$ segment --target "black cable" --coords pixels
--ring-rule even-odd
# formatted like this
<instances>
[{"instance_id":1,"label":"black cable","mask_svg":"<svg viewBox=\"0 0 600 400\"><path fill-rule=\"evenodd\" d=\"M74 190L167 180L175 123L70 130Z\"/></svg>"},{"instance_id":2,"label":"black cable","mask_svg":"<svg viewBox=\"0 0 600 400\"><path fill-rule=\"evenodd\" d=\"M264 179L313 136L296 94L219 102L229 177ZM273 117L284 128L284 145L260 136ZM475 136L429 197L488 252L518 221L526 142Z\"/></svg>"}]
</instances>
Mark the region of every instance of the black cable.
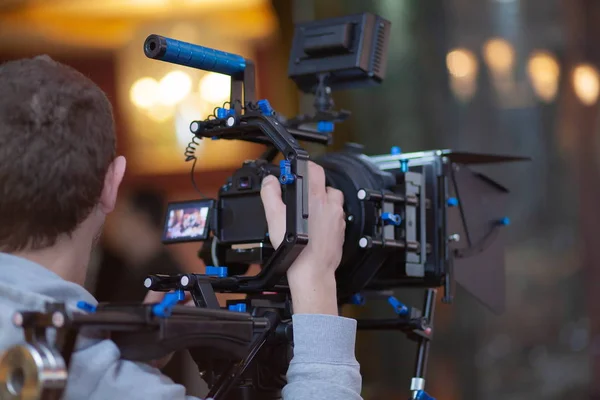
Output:
<instances>
[{"instance_id":1,"label":"black cable","mask_svg":"<svg viewBox=\"0 0 600 400\"><path fill-rule=\"evenodd\" d=\"M198 187L195 181L195 168L197 160L195 153L198 145L200 144L197 140L198 136L194 135L193 139L189 142L186 148L184 153L186 162L192 161L191 176L191 180L194 188L200 195L204 199L209 198L201 192ZM215 107L212 114L205 119L207 120L217 119L217 110L221 107ZM225 108L228 104L231 109L231 101L226 101L221 108ZM238 99L237 101L242 105L242 110L246 109L245 108Z\"/></svg>"},{"instance_id":2,"label":"black cable","mask_svg":"<svg viewBox=\"0 0 600 400\"><path fill-rule=\"evenodd\" d=\"M195 153L197 147L200 143L197 141L198 137L194 135L193 139L191 140L186 148L185 152L186 162L192 161L191 176L191 180L194 188L200 195L204 199L209 198L203 194L199 189L195 181L195 168L197 160Z\"/></svg>"}]
</instances>

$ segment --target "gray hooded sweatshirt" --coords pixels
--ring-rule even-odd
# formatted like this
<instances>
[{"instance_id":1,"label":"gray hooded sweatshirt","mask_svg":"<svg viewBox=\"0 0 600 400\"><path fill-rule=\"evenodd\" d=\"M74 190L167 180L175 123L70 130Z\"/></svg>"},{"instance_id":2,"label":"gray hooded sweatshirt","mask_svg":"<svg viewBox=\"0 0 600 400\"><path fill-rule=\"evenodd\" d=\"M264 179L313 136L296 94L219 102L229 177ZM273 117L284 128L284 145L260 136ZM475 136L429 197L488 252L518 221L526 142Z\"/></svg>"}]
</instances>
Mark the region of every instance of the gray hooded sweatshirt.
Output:
<instances>
[{"instance_id":1,"label":"gray hooded sweatshirt","mask_svg":"<svg viewBox=\"0 0 600 400\"><path fill-rule=\"evenodd\" d=\"M360 400L361 376L354 352L357 321L333 315L293 315L294 337L294 355L287 374L287 384L283 390L283 399L288 400ZM121 360L118 347L110 340L79 337L76 353L72 356L65 400L112 400L116 399L141 400L198 400L186 395L184 387L174 383L157 369L143 363ZM42 266L25 259L0 252L0 352L24 341L22 329L13 325L12 316L15 312L30 310L42 311L46 302L63 302L72 310L77 311L76 302L81 301L97 304L93 296L79 285L67 281Z\"/></svg>"}]
</instances>

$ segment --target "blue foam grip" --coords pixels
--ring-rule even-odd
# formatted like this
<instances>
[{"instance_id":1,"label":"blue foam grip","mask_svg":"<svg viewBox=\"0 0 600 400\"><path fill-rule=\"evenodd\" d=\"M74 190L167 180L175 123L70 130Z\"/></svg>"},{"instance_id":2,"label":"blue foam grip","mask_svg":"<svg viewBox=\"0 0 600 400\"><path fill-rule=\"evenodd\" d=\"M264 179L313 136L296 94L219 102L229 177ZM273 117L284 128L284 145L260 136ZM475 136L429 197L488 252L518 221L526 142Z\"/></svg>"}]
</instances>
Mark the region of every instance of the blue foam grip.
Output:
<instances>
[{"instance_id":1,"label":"blue foam grip","mask_svg":"<svg viewBox=\"0 0 600 400\"><path fill-rule=\"evenodd\" d=\"M177 303L185 298L185 293L181 290L176 290L178 291L168 293L164 296L163 300L158 304L157 304L152 307L152 311L155 316L163 318L171 316L172 309Z\"/></svg>"},{"instance_id":2,"label":"blue foam grip","mask_svg":"<svg viewBox=\"0 0 600 400\"><path fill-rule=\"evenodd\" d=\"M402 221L402 219L400 215L387 212L383 212L381 217L384 223L384 225L389 225L400 226Z\"/></svg>"},{"instance_id":3,"label":"blue foam grip","mask_svg":"<svg viewBox=\"0 0 600 400\"><path fill-rule=\"evenodd\" d=\"M290 161L286 160L281 160L280 163L280 177L279 179L281 184L285 184L287 185L292 184L295 180L295 176L292 174L291 169L291 165Z\"/></svg>"},{"instance_id":4,"label":"blue foam grip","mask_svg":"<svg viewBox=\"0 0 600 400\"><path fill-rule=\"evenodd\" d=\"M402 153L401 148L397 146L393 146L390 151L391 155L398 155Z\"/></svg>"},{"instance_id":5,"label":"blue foam grip","mask_svg":"<svg viewBox=\"0 0 600 400\"><path fill-rule=\"evenodd\" d=\"M329 121L321 121L317 123L317 131L321 133L330 133L334 131L334 123Z\"/></svg>"},{"instance_id":6,"label":"blue foam grip","mask_svg":"<svg viewBox=\"0 0 600 400\"><path fill-rule=\"evenodd\" d=\"M274 111L270 104L268 100L264 99L257 101L257 104L262 114L266 116L270 116L274 114Z\"/></svg>"},{"instance_id":7,"label":"blue foam grip","mask_svg":"<svg viewBox=\"0 0 600 400\"><path fill-rule=\"evenodd\" d=\"M453 197L447 199L447 203L448 207L454 207L458 206L459 203L457 198Z\"/></svg>"},{"instance_id":8,"label":"blue foam grip","mask_svg":"<svg viewBox=\"0 0 600 400\"><path fill-rule=\"evenodd\" d=\"M77 308L89 313L94 313L96 310L96 306L93 305L84 301L78 301L77 304Z\"/></svg>"},{"instance_id":9,"label":"blue foam grip","mask_svg":"<svg viewBox=\"0 0 600 400\"><path fill-rule=\"evenodd\" d=\"M499 220L499 224L503 226L507 226L510 225L510 218L506 217L503 217L503 218Z\"/></svg>"},{"instance_id":10,"label":"blue foam grip","mask_svg":"<svg viewBox=\"0 0 600 400\"><path fill-rule=\"evenodd\" d=\"M429 395L424 391L422 390L420 390L416 393L415 400L435 400L435 398L434 398Z\"/></svg>"},{"instance_id":11,"label":"blue foam grip","mask_svg":"<svg viewBox=\"0 0 600 400\"><path fill-rule=\"evenodd\" d=\"M240 312L246 312L246 304L242 303L238 303L240 304L230 305L228 307L229 311Z\"/></svg>"},{"instance_id":12,"label":"blue foam grip","mask_svg":"<svg viewBox=\"0 0 600 400\"><path fill-rule=\"evenodd\" d=\"M393 296L388 297L388 303L393 307L395 312L399 315L407 315L409 311L407 306L403 304Z\"/></svg>"},{"instance_id":13,"label":"blue foam grip","mask_svg":"<svg viewBox=\"0 0 600 400\"><path fill-rule=\"evenodd\" d=\"M223 277L227 277L228 275L228 271L227 267L217 266L206 266L205 270L205 274L211 276Z\"/></svg>"},{"instance_id":14,"label":"blue foam grip","mask_svg":"<svg viewBox=\"0 0 600 400\"><path fill-rule=\"evenodd\" d=\"M246 68L246 61L242 56L213 49L157 35L151 35L146 40L144 47L146 55L151 58L160 60L171 63L231 76L240 74L244 72Z\"/></svg>"}]
</instances>

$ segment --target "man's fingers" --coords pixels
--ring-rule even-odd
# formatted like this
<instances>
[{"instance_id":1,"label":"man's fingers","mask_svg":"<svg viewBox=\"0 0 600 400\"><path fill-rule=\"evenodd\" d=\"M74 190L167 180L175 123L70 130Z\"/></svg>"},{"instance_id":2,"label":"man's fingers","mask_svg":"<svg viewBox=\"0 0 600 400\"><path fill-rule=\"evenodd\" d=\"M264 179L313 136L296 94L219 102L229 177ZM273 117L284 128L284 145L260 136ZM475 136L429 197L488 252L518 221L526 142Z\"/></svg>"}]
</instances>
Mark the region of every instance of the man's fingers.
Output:
<instances>
[{"instance_id":1,"label":"man's fingers","mask_svg":"<svg viewBox=\"0 0 600 400\"><path fill-rule=\"evenodd\" d=\"M274 247L278 247L282 240L285 232L286 222L286 208L282 198L281 186L277 178L271 175L269 175L263 179L261 190L261 197L265 211L265 214L269 230L270 238L271 242Z\"/></svg>"},{"instance_id":2,"label":"man's fingers","mask_svg":"<svg viewBox=\"0 0 600 400\"><path fill-rule=\"evenodd\" d=\"M166 293L167 292L165 292L148 291L143 302L145 304L147 304L160 303L163 299Z\"/></svg>"},{"instance_id":3,"label":"man's fingers","mask_svg":"<svg viewBox=\"0 0 600 400\"><path fill-rule=\"evenodd\" d=\"M327 187L326 189L329 200L333 203L340 206L343 206L344 202L344 197L343 193L339 190L331 187Z\"/></svg>"},{"instance_id":4,"label":"man's fingers","mask_svg":"<svg viewBox=\"0 0 600 400\"><path fill-rule=\"evenodd\" d=\"M143 302L143 304L149 304L160 303L164 298L167 293L168 292L161 292L151 291L152 290L148 291ZM193 302L191 293L186 291L185 293L184 291L184 299L180 301L182 302L187 302L191 301Z\"/></svg>"},{"instance_id":5,"label":"man's fingers","mask_svg":"<svg viewBox=\"0 0 600 400\"><path fill-rule=\"evenodd\" d=\"M269 175L263 179L262 184L260 195L266 212L267 218L269 218L269 214L274 213L279 213L284 212L285 206L282 199L282 194L280 184L277 178L271 175Z\"/></svg>"},{"instance_id":6,"label":"man's fingers","mask_svg":"<svg viewBox=\"0 0 600 400\"><path fill-rule=\"evenodd\" d=\"M322 167L312 162L308 162L308 170L309 192L310 196L314 196L318 198L322 198L326 194L325 187L325 176L324 171Z\"/></svg>"}]
</instances>

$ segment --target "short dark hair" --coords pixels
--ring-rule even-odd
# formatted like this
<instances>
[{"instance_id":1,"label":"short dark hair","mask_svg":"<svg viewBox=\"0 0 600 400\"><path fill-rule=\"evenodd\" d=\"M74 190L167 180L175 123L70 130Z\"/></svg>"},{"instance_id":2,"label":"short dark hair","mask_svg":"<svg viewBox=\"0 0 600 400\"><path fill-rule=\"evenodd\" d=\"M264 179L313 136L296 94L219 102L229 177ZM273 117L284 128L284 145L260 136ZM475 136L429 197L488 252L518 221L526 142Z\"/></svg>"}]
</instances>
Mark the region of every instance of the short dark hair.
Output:
<instances>
[{"instance_id":1,"label":"short dark hair","mask_svg":"<svg viewBox=\"0 0 600 400\"><path fill-rule=\"evenodd\" d=\"M72 68L57 62L46 55L34 58L11 61L0 66L0 250L7 252L44 248L53 245L62 234L71 234L90 213L98 201L103 189L106 173L115 156L116 138L111 103L101 89L89 79Z\"/></svg>"}]
</instances>

